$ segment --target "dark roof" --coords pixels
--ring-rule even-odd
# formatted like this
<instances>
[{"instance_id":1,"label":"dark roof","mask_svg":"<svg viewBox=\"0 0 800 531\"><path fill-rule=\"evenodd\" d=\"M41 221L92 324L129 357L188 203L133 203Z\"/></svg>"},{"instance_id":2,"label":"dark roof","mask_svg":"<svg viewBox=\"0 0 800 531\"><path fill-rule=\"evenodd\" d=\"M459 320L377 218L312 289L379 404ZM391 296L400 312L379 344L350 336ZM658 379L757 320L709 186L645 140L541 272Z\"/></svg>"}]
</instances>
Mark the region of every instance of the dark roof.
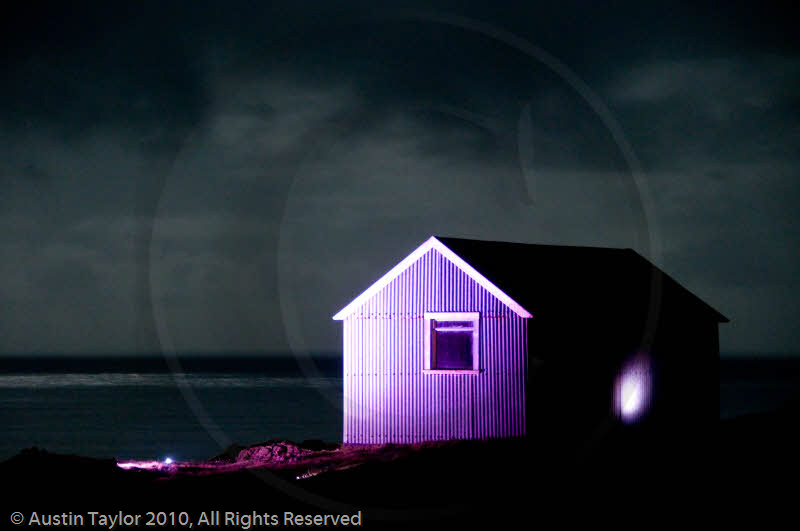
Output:
<instances>
[{"instance_id":1,"label":"dark roof","mask_svg":"<svg viewBox=\"0 0 800 531\"><path fill-rule=\"evenodd\" d=\"M551 314L560 308L563 312L574 313L576 309L607 312L644 311L649 308L679 312L688 315L706 317L717 322L728 322L727 318L685 288L632 249L567 246L484 241L436 236L438 240L464 260L533 315Z\"/></svg>"}]
</instances>

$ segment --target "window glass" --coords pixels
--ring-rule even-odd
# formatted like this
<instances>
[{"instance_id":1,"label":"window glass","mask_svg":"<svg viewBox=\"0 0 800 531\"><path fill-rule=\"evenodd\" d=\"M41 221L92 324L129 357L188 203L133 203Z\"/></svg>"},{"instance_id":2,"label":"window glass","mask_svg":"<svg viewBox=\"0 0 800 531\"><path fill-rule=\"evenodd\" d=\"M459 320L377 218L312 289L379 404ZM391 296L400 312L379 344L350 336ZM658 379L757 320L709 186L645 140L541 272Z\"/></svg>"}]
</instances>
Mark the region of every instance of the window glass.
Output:
<instances>
[{"instance_id":1,"label":"window glass","mask_svg":"<svg viewBox=\"0 0 800 531\"><path fill-rule=\"evenodd\" d=\"M480 314L476 312L425 312L425 354L424 369L443 372L450 371L479 371L479 324Z\"/></svg>"},{"instance_id":2,"label":"window glass","mask_svg":"<svg viewBox=\"0 0 800 531\"><path fill-rule=\"evenodd\" d=\"M473 335L471 329L463 332L457 331L438 331L434 333L435 347L435 368L440 369L472 369L472 343Z\"/></svg>"}]
</instances>

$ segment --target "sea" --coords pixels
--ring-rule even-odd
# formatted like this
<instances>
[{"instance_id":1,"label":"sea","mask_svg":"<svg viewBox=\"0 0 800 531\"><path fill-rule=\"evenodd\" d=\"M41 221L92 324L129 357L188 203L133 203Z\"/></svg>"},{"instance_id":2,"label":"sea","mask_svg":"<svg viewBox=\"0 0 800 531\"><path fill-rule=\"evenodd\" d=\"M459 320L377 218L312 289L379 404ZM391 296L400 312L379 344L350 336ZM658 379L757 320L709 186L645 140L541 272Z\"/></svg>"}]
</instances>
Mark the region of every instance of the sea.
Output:
<instances>
[{"instance_id":1,"label":"sea","mask_svg":"<svg viewBox=\"0 0 800 531\"><path fill-rule=\"evenodd\" d=\"M4 431L0 443L0 460L8 459L23 449L35 447L48 451L122 460L204 460L220 454L232 444L248 445L275 439L341 441L342 391L341 360L333 357L227 357L168 360L162 357L130 358L0 358L0 425Z\"/></svg>"},{"instance_id":2,"label":"sea","mask_svg":"<svg viewBox=\"0 0 800 531\"><path fill-rule=\"evenodd\" d=\"M0 461L12 457L24 449L34 447L54 452L124 460L204 460L220 454L232 444L249 445L273 439L340 441L342 436L342 386L341 359L331 354L306 357L253 355L168 359L161 356L135 357L0 357L0 425L4 431L0 443ZM800 400L800 357L728 356L720 361L720 421L772 410Z\"/></svg>"}]
</instances>

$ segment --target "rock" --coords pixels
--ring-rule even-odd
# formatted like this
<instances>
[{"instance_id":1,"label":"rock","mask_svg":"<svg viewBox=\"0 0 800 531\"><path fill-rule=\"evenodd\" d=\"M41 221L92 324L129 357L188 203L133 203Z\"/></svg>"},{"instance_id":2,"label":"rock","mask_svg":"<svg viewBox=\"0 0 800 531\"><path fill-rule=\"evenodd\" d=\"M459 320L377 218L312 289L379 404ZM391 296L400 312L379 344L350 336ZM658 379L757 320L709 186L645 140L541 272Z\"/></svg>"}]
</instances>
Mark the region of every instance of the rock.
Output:
<instances>
[{"instance_id":1,"label":"rock","mask_svg":"<svg viewBox=\"0 0 800 531\"><path fill-rule=\"evenodd\" d=\"M289 462L294 461L301 457L312 455L314 451L308 449L302 448L294 443L287 441L265 443L264 445L254 446L241 450L236 458L236 462Z\"/></svg>"}]
</instances>

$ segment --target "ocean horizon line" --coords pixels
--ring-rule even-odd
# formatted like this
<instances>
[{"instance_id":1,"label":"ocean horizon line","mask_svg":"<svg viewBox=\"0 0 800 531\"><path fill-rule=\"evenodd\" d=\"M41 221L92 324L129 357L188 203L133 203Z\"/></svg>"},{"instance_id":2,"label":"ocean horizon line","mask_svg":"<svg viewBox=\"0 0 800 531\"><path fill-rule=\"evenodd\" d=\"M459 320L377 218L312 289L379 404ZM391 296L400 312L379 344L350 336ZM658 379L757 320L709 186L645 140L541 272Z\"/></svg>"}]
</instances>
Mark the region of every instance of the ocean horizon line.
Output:
<instances>
[{"instance_id":1,"label":"ocean horizon line","mask_svg":"<svg viewBox=\"0 0 800 531\"><path fill-rule=\"evenodd\" d=\"M257 355L252 353L182 354L174 356L167 356L156 353L147 354L113 355L67 355L63 354L17 355L0 355L0 374L33 373L164 373L168 372L233 373L239 372L243 373L302 374L318 372L325 376L335 375L341 373L342 356L329 353L316 353L308 355L295 355L291 353Z\"/></svg>"}]
</instances>

